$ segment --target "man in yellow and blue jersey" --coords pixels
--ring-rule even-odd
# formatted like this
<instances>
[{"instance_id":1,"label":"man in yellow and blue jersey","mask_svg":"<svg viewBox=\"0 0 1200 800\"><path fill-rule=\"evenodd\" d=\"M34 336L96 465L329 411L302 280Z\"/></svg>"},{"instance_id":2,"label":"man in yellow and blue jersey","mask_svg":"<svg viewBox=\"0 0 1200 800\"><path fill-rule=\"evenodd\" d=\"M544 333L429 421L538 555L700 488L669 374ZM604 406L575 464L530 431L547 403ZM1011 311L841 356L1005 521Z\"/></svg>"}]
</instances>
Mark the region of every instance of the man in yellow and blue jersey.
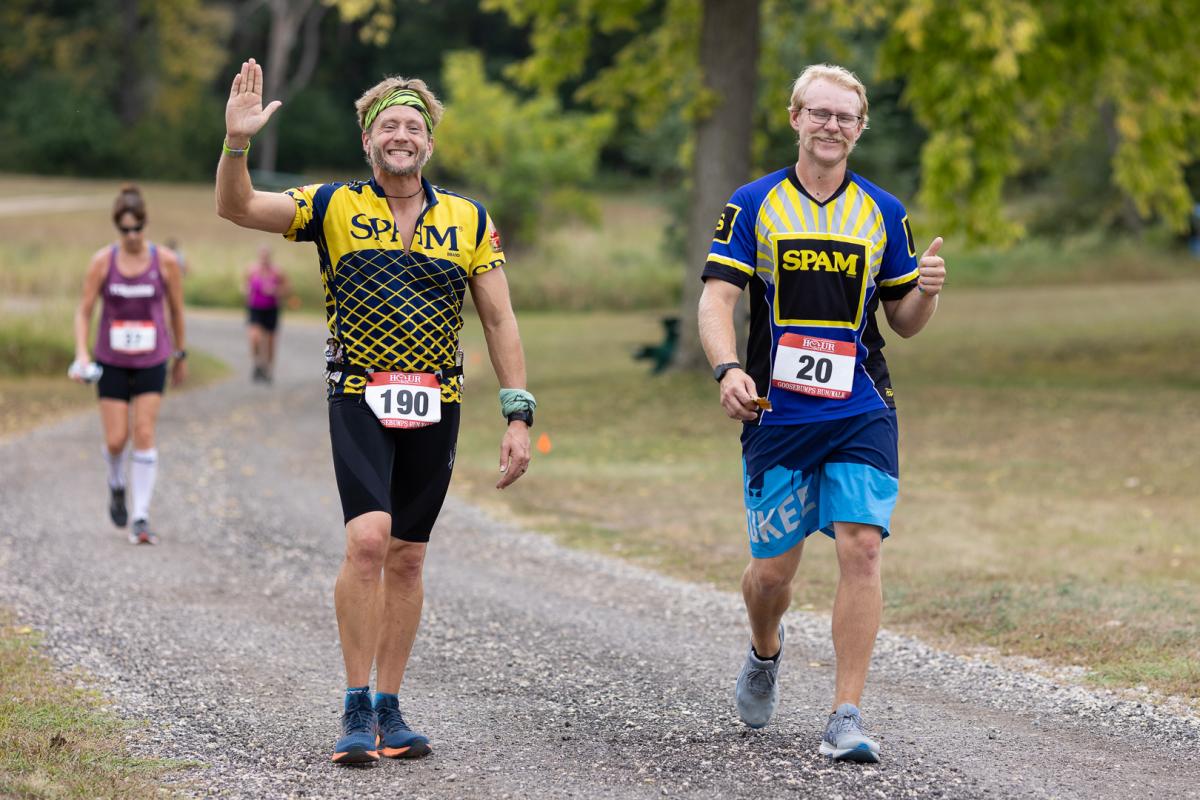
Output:
<instances>
[{"instance_id":1,"label":"man in yellow and blue jersey","mask_svg":"<svg viewBox=\"0 0 1200 800\"><path fill-rule=\"evenodd\" d=\"M934 314L946 274L938 237L918 260L905 209L895 197L847 169L847 159L868 123L866 91L859 79L841 66L808 66L794 83L788 112L799 143L797 163L737 189L720 218L702 277L705 283L699 310L700 337L720 388L720 402L729 417L742 421L744 493L751 558L741 582L751 628L751 644L736 684L735 700L741 719L752 728L765 727L775 709L785 632L782 622L806 537L818 530L834 538L840 573L833 611L832 633L836 659L835 694L819 751L835 759L877 763L880 749L864 728L859 708L882 611L880 557L898 492L898 447L895 402L875 315L881 304L890 328L905 338L919 333ZM738 362L732 313L741 291L749 287L751 312L746 365Z\"/></svg>"},{"instance_id":2,"label":"man in yellow and blue jersey","mask_svg":"<svg viewBox=\"0 0 1200 800\"><path fill-rule=\"evenodd\" d=\"M226 137L216 179L217 213L241 226L283 234L288 239L316 244L330 337L326 349L330 437L346 532L345 557L335 585L335 605L347 678L341 732L331 760L339 764L370 764L382 756L413 759L430 753L429 738L412 730L400 712L398 695L420 619L423 600L422 569L430 534L446 495L454 462L463 384L459 343L464 297L470 289L500 386L501 413L508 421L500 448L500 490L524 475L530 460L529 432L536 402L528 391L522 347L504 273L505 259L497 230L482 204L431 184L421 174L434 149L433 132L444 111L423 80L391 77L370 88L356 103L363 152L373 171L369 180L301 186L282 193L255 191L245 164L251 139L281 105L277 100L263 107L261 67L251 58L234 78L226 111ZM368 683L373 664L378 675L373 702Z\"/></svg>"}]
</instances>

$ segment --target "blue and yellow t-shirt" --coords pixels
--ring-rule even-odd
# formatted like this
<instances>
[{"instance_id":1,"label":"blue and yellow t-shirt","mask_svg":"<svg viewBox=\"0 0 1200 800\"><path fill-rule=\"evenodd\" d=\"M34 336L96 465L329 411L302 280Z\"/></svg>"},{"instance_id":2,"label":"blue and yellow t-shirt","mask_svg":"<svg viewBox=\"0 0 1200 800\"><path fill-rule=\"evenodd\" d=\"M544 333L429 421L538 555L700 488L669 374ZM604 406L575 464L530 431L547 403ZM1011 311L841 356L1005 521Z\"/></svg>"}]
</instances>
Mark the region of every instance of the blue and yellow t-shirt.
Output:
<instances>
[{"instance_id":1,"label":"blue and yellow t-shirt","mask_svg":"<svg viewBox=\"0 0 1200 800\"><path fill-rule=\"evenodd\" d=\"M374 180L311 185L286 191L296 201L296 213L286 239L315 242L319 254L328 328L344 349L346 362L366 369L411 372L434 372L455 367L467 280L506 263L496 228L481 203L434 186L422 178L426 205L418 219L410 250L406 253L383 190ZM359 394L364 391L365 377L343 373L330 387L331 394ZM443 382L442 402L461 402L461 376Z\"/></svg>"},{"instance_id":2,"label":"blue and yellow t-shirt","mask_svg":"<svg viewBox=\"0 0 1200 800\"><path fill-rule=\"evenodd\" d=\"M760 414L759 425L792 425L848 417L876 409L895 407L875 314L879 301L899 299L916 286L918 264L905 209L895 197L850 171L841 186L825 201L817 201L803 189L792 165L737 189L726 206L718 225L702 277L751 287L751 313L747 371L773 408ZM829 379L837 390L822 388L821 379ZM810 393L794 390L802 382Z\"/></svg>"}]
</instances>

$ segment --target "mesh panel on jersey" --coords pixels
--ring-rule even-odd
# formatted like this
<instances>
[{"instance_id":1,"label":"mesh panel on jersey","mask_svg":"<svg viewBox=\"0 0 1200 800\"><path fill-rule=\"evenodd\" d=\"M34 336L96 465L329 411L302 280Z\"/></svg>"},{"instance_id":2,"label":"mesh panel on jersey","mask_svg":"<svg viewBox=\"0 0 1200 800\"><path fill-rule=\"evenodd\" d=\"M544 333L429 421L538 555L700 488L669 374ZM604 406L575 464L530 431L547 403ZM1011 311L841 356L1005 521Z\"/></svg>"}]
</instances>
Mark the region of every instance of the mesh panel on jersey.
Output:
<instances>
[{"instance_id":1,"label":"mesh panel on jersey","mask_svg":"<svg viewBox=\"0 0 1200 800\"><path fill-rule=\"evenodd\" d=\"M402 250L362 250L346 254L337 266L333 289L337 320L337 334L345 346L348 359L359 366L402 371L429 372L454 366L462 320L461 310L467 284L465 274L457 264L418 253L405 254ZM443 400L458 402L460 382L456 379L443 388Z\"/></svg>"}]
</instances>

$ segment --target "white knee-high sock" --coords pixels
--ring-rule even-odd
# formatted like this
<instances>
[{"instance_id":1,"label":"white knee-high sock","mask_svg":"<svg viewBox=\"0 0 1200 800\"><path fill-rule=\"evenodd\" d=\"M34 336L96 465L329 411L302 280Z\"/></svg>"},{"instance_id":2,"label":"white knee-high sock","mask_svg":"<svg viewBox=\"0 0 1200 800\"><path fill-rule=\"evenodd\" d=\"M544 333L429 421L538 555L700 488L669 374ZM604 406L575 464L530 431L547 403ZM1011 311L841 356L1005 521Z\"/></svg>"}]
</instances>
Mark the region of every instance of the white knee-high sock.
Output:
<instances>
[{"instance_id":1,"label":"white knee-high sock","mask_svg":"<svg viewBox=\"0 0 1200 800\"><path fill-rule=\"evenodd\" d=\"M144 520L148 518L148 512L157 474L157 452L156 448L145 450L133 450L132 455L132 462L130 474L132 493L132 519L137 520Z\"/></svg>"},{"instance_id":2,"label":"white knee-high sock","mask_svg":"<svg viewBox=\"0 0 1200 800\"><path fill-rule=\"evenodd\" d=\"M110 488L121 489L126 486L125 471L129 449L124 447L116 456L110 452L107 446L103 446L103 452L108 471L108 484Z\"/></svg>"}]
</instances>

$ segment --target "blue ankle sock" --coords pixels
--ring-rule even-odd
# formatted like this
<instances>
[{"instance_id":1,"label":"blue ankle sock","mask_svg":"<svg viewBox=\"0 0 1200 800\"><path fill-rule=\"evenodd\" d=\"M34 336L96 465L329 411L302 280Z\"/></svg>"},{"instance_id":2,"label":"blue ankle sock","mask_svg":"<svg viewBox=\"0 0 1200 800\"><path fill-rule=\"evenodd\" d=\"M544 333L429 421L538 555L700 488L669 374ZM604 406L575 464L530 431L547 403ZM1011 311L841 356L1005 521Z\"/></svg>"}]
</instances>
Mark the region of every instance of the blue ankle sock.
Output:
<instances>
[{"instance_id":1,"label":"blue ankle sock","mask_svg":"<svg viewBox=\"0 0 1200 800\"><path fill-rule=\"evenodd\" d=\"M348 687L345 692L344 707L349 710L359 696L365 696L369 698L369 686L363 686L361 687Z\"/></svg>"},{"instance_id":2,"label":"blue ankle sock","mask_svg":"<svg viewBox=\"0 0 1200 800\"><path fill-rule=\"evenodd\" d=\"M377 709L386 704L394 707L398 707L398 694L386 693L376 691L375 695L374 706Z\"/></svg>"}]
</instances>

